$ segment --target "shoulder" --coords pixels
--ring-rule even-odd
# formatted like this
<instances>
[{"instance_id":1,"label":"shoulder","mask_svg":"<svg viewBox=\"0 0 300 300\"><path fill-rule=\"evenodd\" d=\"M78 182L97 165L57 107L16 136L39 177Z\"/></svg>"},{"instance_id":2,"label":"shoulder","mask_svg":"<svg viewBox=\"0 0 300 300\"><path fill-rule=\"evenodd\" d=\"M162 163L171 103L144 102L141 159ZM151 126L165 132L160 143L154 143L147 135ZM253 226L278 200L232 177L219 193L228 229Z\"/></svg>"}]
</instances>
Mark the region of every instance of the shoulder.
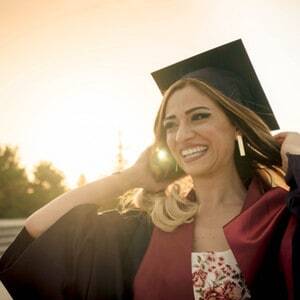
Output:
<instances>
[{"instance_id":1,"label":"shoulder","mask_svg":"<svg viewBox=\"0 0 300 300\"><path fill-rule=\"evenodd\" d=\"M110 210L102 211L98 211L97 216L98 214L98 219L99 219L104 222L124 222L122 223L131 222L140 222L149 221L150 219L149 215L145 212L139 209L130 210L125 212L120 212L120 211L116 209L112 209Z\"/></svg>"},{"instance_id":2,"label":"shoulder","mask_svg":"<svg viewBox=\"0 0 300 300\"><path fill-rule=\"evenodd\" d=\"M150 217L144 212L140 210L131 210L125 213L121 213L116 209L98 212L98 206L93 204L84 204L75 207L63 217L56 224L50 228L49 233L53 231L53 235L59 234L60 236L64 236L67 238L76 236L76 241L81 244L85 241L88 241L94 243L103 243L103 241L119 241L126 244L137 236L141 237L144 236L147 240L151 235L153 226Z\"/></svg>"},{"instance_id":3,"label":"shoulder","mask_svg":"<svg viewBox=\"0 0 300 300\"><path fill-rule=\"evenodd\" d=\"M273 187L271 188L263 194L259 200L260 200L260 202L271 207L284 207L287 205L286 204L285 200L288 194L288 190L282 187L278 186L277 187Z\"/></svg>"},{"instance_id":4,"label":"shoulder","mask_svg":"<svg viewBox=\"0 0 300 300\"><path fill-rule=\"evenodd\" d=\"M87 219L96 221L102 223L106 223L108 224L122 222L120 223L141 222L148 222L150 219L149 215L145 212L139 209L130 210L123 213L116 209L112 209L103 211L99 211L99 207L95 204L83 204L77 206L72 209L67 213L60 219Z\"/></svg>"},{"instance_id":5,"label":"shoulder","mask_svg":"<svg viewBox=\"0 0 300 300\"><path fill-rule=\"evenodd\" d=\"M277 197L285 197L288 193L288 189L284 187L280 186L276 186L271 188L266 192L265 191L264 196Z\"/></svg>"},{"instance_id":6,"label":"shoulder","mask_svg":"<svg viewBox=\"0 0 300 300\"><path fill-rule=\"evenodd\" d=\"M132 261L139 262L142 258L147 248L153 232L153 225L148 215L141 211L129 211L125 213L121 213L116 210L111 210L98 213L96 227L93 236L92 243L96 244L98 250L103 248L108 249L109 254L115 251L122 257L125 255L127 261ZM106 253L107 249L102 253Z\"/></svg>"},{"instance_id":7,"label":"shoulder","mask_svg":"<svg viewBox=\"0 0 300 300\"><path fill-rule=\"evenodd\" d=\"M97 223L100 227L105 229L109 234L118 234L125 235L132 234L137 231L143 231L146 233L151 233L153 226L150 216L146 213L140 210L132 210L122 213L114 208L113 210L109 210L100 212L98 212L97 217Z\"/></svg>"}]
</instances>

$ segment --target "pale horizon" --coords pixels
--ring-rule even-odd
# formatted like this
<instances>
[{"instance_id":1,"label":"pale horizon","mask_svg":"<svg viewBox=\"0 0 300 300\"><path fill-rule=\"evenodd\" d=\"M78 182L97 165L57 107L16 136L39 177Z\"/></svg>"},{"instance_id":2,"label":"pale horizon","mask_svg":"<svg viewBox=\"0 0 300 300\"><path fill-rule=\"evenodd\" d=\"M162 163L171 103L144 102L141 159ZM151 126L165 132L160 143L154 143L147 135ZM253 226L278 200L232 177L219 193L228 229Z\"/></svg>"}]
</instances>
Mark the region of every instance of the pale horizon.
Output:
<instances>
[{"instance_id":1,"label":"pale horizon","mask_svg":"<svg viewBox=\"0 0 300 300\"><path fill-rule=\"evenodd\" d=\"M156 112L160 104L161 96L150 75L152 71L225 43L242 38L252 62L282 130L300 131L298 79L300 75L300 4L296 1L242 1L174 1L146 2L127 0L121 2L88 0L66 1L55 0L51 1L6 1L0 0L0 105L0 144L18 146L21 162L30 173L34 165L43 160L49 161L65 174L67 186L74 187L81 173L90 181L113 172L116 163L118 132L121 131L125 158L131 165L145 147L151 143L153 138L152 128Z\"/></svg>"}]
</instances>

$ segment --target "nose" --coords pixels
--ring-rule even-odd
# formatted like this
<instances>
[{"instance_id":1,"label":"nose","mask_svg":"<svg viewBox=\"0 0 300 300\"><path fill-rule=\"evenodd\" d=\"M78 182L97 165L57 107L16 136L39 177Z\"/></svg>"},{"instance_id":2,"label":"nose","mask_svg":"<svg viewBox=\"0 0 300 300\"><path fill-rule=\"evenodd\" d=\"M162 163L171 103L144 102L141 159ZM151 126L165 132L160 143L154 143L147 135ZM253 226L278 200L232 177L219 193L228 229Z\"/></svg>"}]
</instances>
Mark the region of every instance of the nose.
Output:
<instances>
[{"instance_id":1,"label":"nose","mask_svg":"<svg viewBox=\"0 0 300 300\"><path fill-rule=\"evenodd\" d=\"M180 124L176 133L176 142L179 143L184 142L194 137L195 133L191 127L190 128L189 124Z\"/></svg>"}]
</instances>

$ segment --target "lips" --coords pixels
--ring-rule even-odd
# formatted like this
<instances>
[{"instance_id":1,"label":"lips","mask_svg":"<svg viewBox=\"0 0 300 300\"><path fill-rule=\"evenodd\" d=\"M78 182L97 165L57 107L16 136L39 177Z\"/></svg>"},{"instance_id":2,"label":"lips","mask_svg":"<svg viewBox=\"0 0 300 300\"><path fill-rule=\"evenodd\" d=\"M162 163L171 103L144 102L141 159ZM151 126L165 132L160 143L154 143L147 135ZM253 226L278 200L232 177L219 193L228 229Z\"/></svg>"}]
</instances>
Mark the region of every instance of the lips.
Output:
<instances>
[{"instance_id":1,"label":"lips","mask_svg":"<svg viewBox=\"0 0 300 300\"><path fill-rule=\"evenodd\" d=\"M180 152L180 154L184 161L188 162L189 161L197 159L204 155L208 148L206 145L199 145L195 146L182 149Z\"/></svg>"}]
</instances>

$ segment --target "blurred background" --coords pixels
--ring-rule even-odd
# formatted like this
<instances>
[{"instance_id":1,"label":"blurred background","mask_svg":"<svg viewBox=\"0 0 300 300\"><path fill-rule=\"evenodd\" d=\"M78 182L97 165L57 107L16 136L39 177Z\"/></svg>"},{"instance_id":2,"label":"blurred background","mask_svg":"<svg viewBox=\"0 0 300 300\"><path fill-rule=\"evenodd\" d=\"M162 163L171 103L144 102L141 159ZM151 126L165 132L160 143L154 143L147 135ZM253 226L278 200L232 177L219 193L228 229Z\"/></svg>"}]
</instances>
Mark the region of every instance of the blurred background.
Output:
<instances>
[{"instance_id":1,"label":"blurred background","mask_svg":"<svg viewBox=\"0 0 300 300\"><path fill-rule=\"evenodd\" d=\"M0 204L0 218L12 218L25 216L67 189L79 186L132 164L144 148L151 143L153 138L152 129L155 116L161 100L161 96L150 75L152 71L233 40L242 38L282 130L300 131L299 113L300 43L300 4L297 0L281 1L272 0L260 1L207 0L187 1L166 0L152 1L125 0L121 1L91 0L25 0L0 0Z\"/></svg>"},{"instance_id":2,"label":"blurred background","mask_svg":"<svg viewBox=\"0 0 300 300\"><path fill-rule=\"evenodd\" d=\"M161 100L161 96L150 75L152 71L233 40L242 38L260 80L282 130L300 131L299 111L300 45L300 2L296 0L246 0L242 1L228 0L159 0L148 1L126 0L0 0L0 216L3 220L0 226L3 237L1 246L3 250L21 226L15 218L23 218L42 205L68 189L79 186L130 165L153 139L152 129L155 115Z\"/></svg>"}]
</instances>

